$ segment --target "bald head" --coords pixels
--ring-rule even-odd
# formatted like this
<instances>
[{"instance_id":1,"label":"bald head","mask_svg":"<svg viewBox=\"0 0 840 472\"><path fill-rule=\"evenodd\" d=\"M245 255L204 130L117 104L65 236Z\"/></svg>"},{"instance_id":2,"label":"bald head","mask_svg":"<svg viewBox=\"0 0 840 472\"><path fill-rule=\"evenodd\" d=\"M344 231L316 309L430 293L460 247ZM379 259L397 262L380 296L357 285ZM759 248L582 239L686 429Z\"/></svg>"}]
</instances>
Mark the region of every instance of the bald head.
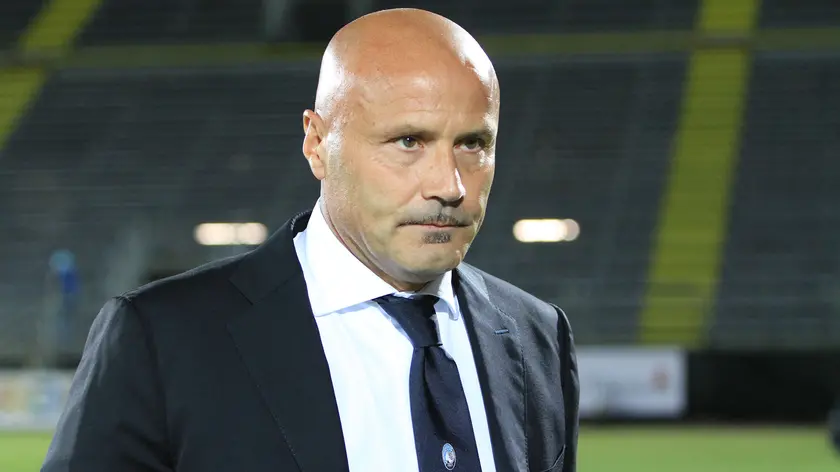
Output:
<instances>
[{"instance_id":1,"label":"bald head","mask_svg":"<svg viewBox=\"0 0 840 472\"><path fill-rule=\"evenodd\" d=\"M336 114L341 115L351 107L356 94L365 92L362 88L388 87L394 79L450 76L456 74L471 76L498 107L499 88L493 64L478 43L468 32L447 18L424 10L404 8L380 11L363 16L345 26L335 34L323 55L315 104L316 111L328 120Z\"/></svg>"}]
</instances>

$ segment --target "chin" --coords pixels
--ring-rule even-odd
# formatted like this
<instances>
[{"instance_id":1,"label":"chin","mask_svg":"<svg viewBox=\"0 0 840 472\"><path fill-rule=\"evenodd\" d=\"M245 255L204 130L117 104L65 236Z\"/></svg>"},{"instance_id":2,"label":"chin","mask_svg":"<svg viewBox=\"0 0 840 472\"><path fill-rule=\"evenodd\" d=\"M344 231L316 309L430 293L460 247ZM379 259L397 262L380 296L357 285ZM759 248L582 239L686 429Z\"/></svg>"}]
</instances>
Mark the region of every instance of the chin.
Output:
<instances>
[{"instance_id":1,"label":"chin","mask_svg":"<svg viewBox=\"0 0 840 472\"><path fill-rule=\"evenodd\" d=\"M415 274L438 275L455 268L461 263L470 245L469 240L464 234L459 234L448 231L440 232L425 232L419 235L413 234L399 242L399 249L392 253L397 263L407 271Z\"/></svg>"},{"instance_id":2,"label":"chin","mask_svg":"<svg viewBox=\"0 0 840 472\"><path fill-rule=\"evenodd\" d=\"M425 247L417 251L416 257L412 257L407 265L413 267L418 272L441 274L455 268L462 262L464 251L462 245L458 245L451 243L446 244L440 244L430 247Z\"/></svg>"}]
</instances>

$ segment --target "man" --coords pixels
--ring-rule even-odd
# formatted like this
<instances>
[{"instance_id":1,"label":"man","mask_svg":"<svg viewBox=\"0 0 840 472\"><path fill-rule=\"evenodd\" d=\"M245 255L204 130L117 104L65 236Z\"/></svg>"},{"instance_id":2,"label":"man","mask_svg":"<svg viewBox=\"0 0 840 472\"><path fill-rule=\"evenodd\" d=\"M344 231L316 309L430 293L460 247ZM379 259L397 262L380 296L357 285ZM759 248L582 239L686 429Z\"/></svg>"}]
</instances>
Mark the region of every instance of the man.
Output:
<instances>
[{"instance_id":1,"label":"man","mask_svg":"<svg viewBox=\"0 0 840 472\"><path fill-rule=\"evenodd\" d=\"M557 308L462 262L482 222L493 178L500 89L491 62L470 34L442 17L419 10L402 9L374 13L352 22L337 33L324 54L314 110L305 110L303 152L315 177L321 182L321 195L313 210L294 217L259 248L245 255L217 262L117 297L106 304L94 323L66 408L44 464L43 472L215 471L284 472L575 471L578 415L578 382L572 335L565 315Z\"/></svg>"}]
</instances>

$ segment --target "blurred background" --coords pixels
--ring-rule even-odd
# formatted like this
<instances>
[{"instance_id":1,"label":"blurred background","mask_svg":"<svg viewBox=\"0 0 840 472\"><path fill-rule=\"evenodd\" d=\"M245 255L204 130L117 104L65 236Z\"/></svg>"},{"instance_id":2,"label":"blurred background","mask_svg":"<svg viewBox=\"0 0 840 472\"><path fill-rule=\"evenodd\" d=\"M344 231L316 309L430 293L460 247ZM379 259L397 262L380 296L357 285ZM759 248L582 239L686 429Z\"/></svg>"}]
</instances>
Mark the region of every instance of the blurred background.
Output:
<instances>
[{"instance_id":1,"label":"blurred background","mask_svg":"<svg viewBox=\"0 0 840 472\"><path fill-rule=\"evenodd\" d=\"M107 297L214 259L249 250L296 212L312 207L319 190L301 155L301 112L313 104L320 54L331 35L346 22L373 10L402 6L422 7L450 17L475 35L495 62L503 93L496 178L485 225L467 260L565 309L574 327L581 371L580 472L703 471L840 471L840 457L830 447L825 419L840 395L840 88L840 0L220 0L0 0L0 472L35 471L39 466L92 320Z\"/></svg>"}]
</instances>

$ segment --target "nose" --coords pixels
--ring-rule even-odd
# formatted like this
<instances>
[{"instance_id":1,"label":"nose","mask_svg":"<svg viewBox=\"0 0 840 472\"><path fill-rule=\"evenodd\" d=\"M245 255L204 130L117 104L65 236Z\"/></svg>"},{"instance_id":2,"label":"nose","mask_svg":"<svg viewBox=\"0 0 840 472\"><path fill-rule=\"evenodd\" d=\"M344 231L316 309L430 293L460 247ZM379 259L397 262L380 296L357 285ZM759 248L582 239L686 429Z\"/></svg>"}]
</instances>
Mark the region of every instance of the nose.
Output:
<instances>
[{"instance_id":1,"label":"nose","mask_svg":"<svg viewBox=\"0 0 840 472\"><path fill-rule=\"evenodd\" d=\"M464 199L466 191L464 187L454 151L450 146L440 146L429 161L423 177L423 197L430 200L437 200L449 206L458 205Z\"/></svg>"}]
</instances>

